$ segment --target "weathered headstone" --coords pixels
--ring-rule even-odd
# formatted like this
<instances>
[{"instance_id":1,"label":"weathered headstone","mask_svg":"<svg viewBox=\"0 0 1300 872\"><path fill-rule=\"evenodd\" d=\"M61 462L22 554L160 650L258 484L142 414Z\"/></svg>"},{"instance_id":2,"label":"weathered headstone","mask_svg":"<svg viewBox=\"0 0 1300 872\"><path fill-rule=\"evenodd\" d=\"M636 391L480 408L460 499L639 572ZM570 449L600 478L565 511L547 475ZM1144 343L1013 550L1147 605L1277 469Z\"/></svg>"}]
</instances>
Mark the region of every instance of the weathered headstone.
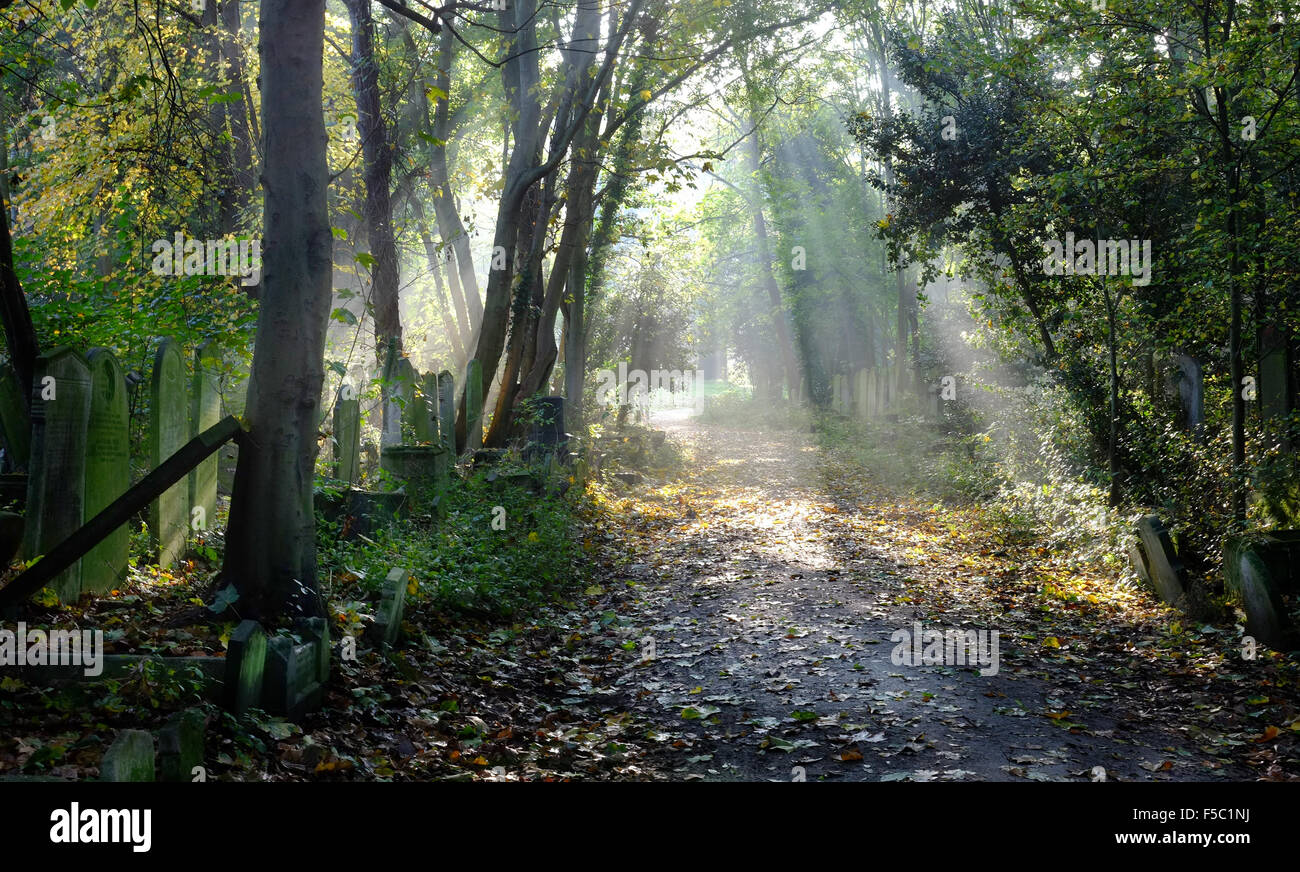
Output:
<instances>
[{"instance_id":1,"label":"weathered headstone","mask_svg":"<svg viewBox=\"0 0 1300 872\"><path fill-rule=\"evenodd\" d=\"M29 469L24 550L28 557L44 554L79 528L84 520L86 441L92 394L89 368L79 354L66 347L59 347L39 355L36 362L32 402L32 441ZM48 585L65 602L74 601L81 593L81 565L80 560L62 572Z\"/></svg>"},{"instance_id":2,"label":"weathered headstone","mask_svg":"<svg viewBox=\"0 0 1300 872\"><path fill-rule=\"evenodd\" d=\"M155 354L150 389L150 409L148 435L150 465L155 469L187 441L188 425L184 364L178 344L169 338L161 341ZM165 569L177 562L184 553L189 520L188 506L188 482L183 480L168 490L149 507L149 526L152 543L160 568Z\"/></svg>"},{"instance_id":3,"label":"weathered headstone","mask_svg":"<svg viewBox=\"0 0 1300 872\"><path fill-rule=\"evenodd\" d=\"M166 782L189 782L193 780L193 770L203 764L206 724L206 716L200 708L189 708L171 715L158 733L158 759L159 780Z\"/></svg>"},{"instance_id":4,"label":"weathered headstone","mask_svg":"<svg viewBox=\"0 0 1300 872\"><path fill-rule=\"evenodd\" d=\"M1203 377L1201 364L1195 359L1185 354L1178 354L1175 361L1178 372L1177 388L1183 412L1186 428L1193 431L1199 429L1204 422L1203 399Z\"/></svg>"},{"instance_id":5,"label":"weathered headstone","mask_svg":"<svg viewBox=\"0 0 1300 872\"><path fill-rule=\"evenodd\" d=\"M878 413L878 376L874 369L867 371L866 386L866 417L871 418L877 417Z\"/></svg>"},{"instance_id":6,"label":"weathered headstone","mask_svg":"<svg viewBox=\"0 0 1300 872\"><path fill-rule=\"evenodd\" d=\"M91 519L130 488L129 417L123 369L108 349L96 348L87 353L91 384L91 398L86 443L83 523ZM122 525L107 536L82 559L82 591L101 592L113 588L125 577L129 556L129 532L126 525Z\"/></svg>"},{"instance_id":7,"label":"weathered headstone","mask_svg":"<svg viewBox=\"0 0 1300 872\"><path fill-rule=\"evenodd\" d=\"M465 391L466 423L466 450L472 453L483 446L483 401L482 368L479 360L471 359L467 365Z\"/></svg>"},{"instance_id":8,"label":"weathered headstone","mask_svg":"<svg viewBox=\"0 0 1300 872\"><path fill-rule=\"evenodd\" d=\"M119 732L113 743L105 753L100 766L100 780L106 782L155 782L155 758L153 737L148 731L127 729Z\"/></svg>"},{"instance_id":9,"label":"weathered headstone","mask_svg":"<svg viewBox=\"0 0 1300 872\"><path fill-rule=\"evenodd\" d=\"M399 371L399 357L395 343L390 342L381 374L381 446L402 444L402 402L400 398Z\"/></svg>"},{"instance_id":10,"label":"weathered headstone","mask_svg":"<svg viewBox=\"0 0 1300 872\"><path fill-rule=\"evenodd\" d=\"M12 368L6 365L0 368L0 437L3 441L10 468L16 471L26 470L29 459L31 439L31 423L27 405L22 395L22 389Z\"/></svg>"},{"instance_id":11,"label":"weathered headstone","mask_svg":"<svg viewBox=\"0 0 1300 872\"><path fill-rule=\"evenodd\" d=\"M392 646L396 642L404 612L404 603L408 582L407 571L400 567L394 567L388 574L383 585L380 605L374 623L368 628L371 641L378 645Z\"/></svg>"},{"instance_id":12,"label":"weathered headstone","mask_svg":"<svg viewBox=\"0 0 1300 872\"><path fill-rule=\"evenodd\" d=\"M270 713L284 715L296 720L319 707L323 697L323 684L319 678L321 656L315 640L296 644L291 636L277 635L269 638L267 645L266 665L262 696L262 707Z\"/></svg>"},{"instance_id":13,"label":"weathered headstone","mask_svg":"<svg viewBox=\"0 0 1300 872\"><path fill-rule=\"evenodd\" d=\"M224 684L225 706L237 715L259 704L262 696L267 646L267 637L260 624L253 620L243 620L232 633L228 643Z\"/></svg>"},{"instance_id":14,"label":"weathered headstone","mask_svg":"<svg viewBox=\"0 0 1300 872\"><path fill-rule=\"evenodd\" d=\"M216 343L208 341L195 351L190 401L190 439L218 423L221 418L221 353ZM217 457L213 455L202 461L189 475L189 526L196 531L210 529L215 519L217 490Z\"/></svg>"},{"instance_id":15,"label":"weathered headstone","mask_svg":"<svg viewBox=\"0 0 1300 872\"><path fill-rule=\"evenodd\" d=\"M401 444L415 444L417 440L415 435L421 413L420 403L417 390L419 376L408 358L401 358L398 362L396 368L397 383L396 390L401 408Z\"/></svg>"},{"instance_id":16,"label":"weathered headstone","mask_svg":"<svg viewBox=\"0 0 1300 872\"><path fill-rule=\"evenodd\" d=\"M335 403L333 415L333 437L334 477L355 485L360 479L360 402L350 385L344 384Z\"/></svg>"},{"instance_id":17,"label":"weathered headstone","mask_svg":"<svg viewBox=\"0 0 1300 872\"><path fill-rule=\"evenodd\" d=\"M437 389L438 377L436 373L426 373L420 378L413 412L412 437L416 445L438 445L440 441L437 419L437 407L438 393Z\"/></svg>"},{"instance_id":18,"label":"weathered headstone","mask_svg":"<svg viewBox=\"0 0 1300 872\"><path fill-rule=\"evenodd\" d=\"M442 444L451 456L455 456L455 388L454 377L451 372L444 370L438 374L437 395L437 418Z\"/></svg>"},{"instance_id":19,"label":"weathered headstone","mask_svg":"<svg viewBox=\"0 0 1300 872\"><path fill-rule=\"evenodd\" d=\"M1241 538L1227 540L1224 550L1224 566L1227 589L1241 602L1246 615L1246 633L1276 650L1287 650L1297 641L1295 629L1290 622L1284 596L1300 590L1300 530L1277 530L1247 539Z\"/></svg>"},{"instance_id":20,"label":"weathered headstone","mask_svg":"<svg viewBox=\"0 0 1300 872\"><path fill-rule=\"evenodd\" d=\"M1145 564L1154 588L1163 601L1181 609L1186 605L1186 589L1183 566L1178 556L1168 533L1160 519L1154 515L1142 516L1137 523L1137 531L1146 560Z\"/></svg>"},{"instance_id":21,"label":"weathered headstone","mask_svg":"<svg viewBox=\"0 0 1300 872\"><path fill-rule=\"evenodd\" d=\"M1284 333L1272 324L1261 330L1258 394L1262 416L1266 418L1286 416L1291 410L1292 392L1289 346Z\"/></svg>"},{"instance_id":22,"label":"weathered headstone","mask_svg":"<svg viewBox=\"0 0 1300 872\"><path fill-rule=\"evenodd\" d=\"M859 368L853 374L853 404L854 416L859 419L866 419L869 414L867 405L869 373L866 368Z\"/></svg>"}]
</instances>

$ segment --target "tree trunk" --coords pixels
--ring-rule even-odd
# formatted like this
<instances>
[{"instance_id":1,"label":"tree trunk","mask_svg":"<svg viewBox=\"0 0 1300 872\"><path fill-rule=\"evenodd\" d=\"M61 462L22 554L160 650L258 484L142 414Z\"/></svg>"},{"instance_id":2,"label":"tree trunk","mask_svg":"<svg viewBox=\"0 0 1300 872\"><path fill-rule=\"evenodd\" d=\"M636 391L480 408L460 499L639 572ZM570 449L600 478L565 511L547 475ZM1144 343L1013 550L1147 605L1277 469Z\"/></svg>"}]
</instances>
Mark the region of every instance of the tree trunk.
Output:
<instances>
[{"instance_id":1,"label":"tree trunk","mask_svg":"<svg viewBox=\"0 0 1300 872\"><path fill-rule=\"evenodd\" d=\"M249 432L239 451L225 551L224 578L239 590L239 615L266 621L285 616L323 614L316 578L313 481L324 374L324 345L332 298L332 240L327 199L329 176L322 102L322 62L325 0L263 0L259 13L264 146L264 264L261 299L245 416Z\"/></svg>"},{"instance_id":2,"label":"tree trunk","mask_svg":"<svg viewBox=\"0 0 1300 872\"><path fill-rule=\"evenodd\" d=\"M352 84L358 112L357 130L362 142L365 199L363 212L373 265L371 298L377 353L381 365L390 343L402 352L402 336L398 300L398 261L393 232L390 194L392 157L388 144L386 126L382 118L378 82L378 70L374 55L374 28L370 0L345 0L352 26L353 52Z\"/></svg>"}]
</instances>

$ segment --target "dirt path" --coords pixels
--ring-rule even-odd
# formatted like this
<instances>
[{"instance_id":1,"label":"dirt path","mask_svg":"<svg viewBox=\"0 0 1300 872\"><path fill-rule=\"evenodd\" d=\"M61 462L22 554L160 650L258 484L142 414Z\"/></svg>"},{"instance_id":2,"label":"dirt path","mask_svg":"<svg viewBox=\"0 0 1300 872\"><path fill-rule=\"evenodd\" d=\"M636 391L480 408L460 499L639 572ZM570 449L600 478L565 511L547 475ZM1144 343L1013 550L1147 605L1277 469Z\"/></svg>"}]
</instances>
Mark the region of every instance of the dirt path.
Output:
<instances>
[{"instance_id":1,"label":"dirt path","mask_svg":"<svg viewBox=\"0 0 1300 872\"><path fill-rule=\"evenodd\" d=\"M1160 627L1140 591L1137 609L1084 600L1040 607L1041 586L1024 583L1029 566L993 555L974 562L966 546L938 533L917 540L917 530L933 530L937 508L863 491L863 483L841 475L804 433L703 429L681 420L667 424L695 456L685 481L631 488L608 502L609 530L600 549L600 581L589 593L605 593L620 619L618 656L583 670L611 715L634 719L648 774L676 779L1073 780L1107 780L1204 780L1254 778L1262 774L1242 765L1259 724L1228 703L1209 713L1216 694L1231 697L1233 666L1215 653L1212 630L1203 653L1218 669L1152 657ZM894 664L891 634L916 622L930 629L999 630L999 670L985 677L975 667Z\"/></svg>"}]
</instances>

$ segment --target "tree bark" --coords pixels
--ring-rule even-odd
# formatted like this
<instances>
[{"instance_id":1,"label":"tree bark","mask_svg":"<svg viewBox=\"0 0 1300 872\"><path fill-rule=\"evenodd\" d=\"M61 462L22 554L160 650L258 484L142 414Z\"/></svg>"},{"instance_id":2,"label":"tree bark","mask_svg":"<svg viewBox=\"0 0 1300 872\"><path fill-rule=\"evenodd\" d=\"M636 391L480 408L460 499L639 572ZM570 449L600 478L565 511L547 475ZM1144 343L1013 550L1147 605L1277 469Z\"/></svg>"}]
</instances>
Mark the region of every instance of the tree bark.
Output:
<instances>
[{"instance_id":1,"label":"tree bark","mask_svg":"<svg viewBox=\"0 0 1300 872\"><path fill-rule=\"evenodd\" d=\"M324 375L325 338L332 299L332 240L327 199L329 179L322 101L322 64L325 0L263 0L259 13L264 146L264 263L261 299L245 416L248 434L239 451L222 576L238 590L240 615L265 621L288 616L324 613L317 587L313 482Z\"/></svg>"},{"instance_id":2,"label":"tree bark","mask_svg":"<svg viewBox=\"0 0 1300 872\"><path fill-rule=\"evenodd\" d=\"M358 112L357 128L362 145L365 198L363 210L373 265L371 294L377 355L381 365L391 342L401 353L403 340L398 301L398 261L392 225L391 192L392 155L388 143L386 126L381 113L377 66L374 55L374 27L370 0L345 0L352 26L352 84Z\"/></svg>"}]
</instances>

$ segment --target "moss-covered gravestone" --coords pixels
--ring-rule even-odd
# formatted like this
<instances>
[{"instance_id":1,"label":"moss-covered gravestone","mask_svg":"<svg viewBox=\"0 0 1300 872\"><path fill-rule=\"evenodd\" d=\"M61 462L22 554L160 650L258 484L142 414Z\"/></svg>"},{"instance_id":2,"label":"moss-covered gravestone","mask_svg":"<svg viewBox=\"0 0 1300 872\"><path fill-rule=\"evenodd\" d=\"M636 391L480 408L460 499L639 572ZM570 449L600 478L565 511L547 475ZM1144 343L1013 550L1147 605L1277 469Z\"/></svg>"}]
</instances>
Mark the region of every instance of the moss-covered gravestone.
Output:
<instances>
[{"instance_id":1,"label":"moss-covered gravestone","mask_svg":"<svg viewBox=\"0 0 1300 872\"><path fill-rule=\"evenodd\" d=\"M1183 567L1168 533L1158 516L1146 515L1137 522L1137 531L1148 574L1155 590L1163 601L1180 609L1186 608L1186 586Z\"/></svg>"},{"instance_id":2,"label":"moss-covered gravestone","mask_svg":"<svg viewBox=\"0 0 1300 872\"><path fill-rule=\"evenodd\" d=\"M427 373L420 377L414 406L412 424L412 439L416 445L438 445L440 441L437 419L438 378L435 373Z\"/></svg>"},{"instance_id":3,"label":"moss-covered gravestone","mask_svg":"<svg viewBox=\"0 0 1300 872\"><path fill-rule=\"evenodd\" d=\"M178 344L172 339L163 339L155 353L149 396L150 402L148 444L151 468L156 468L187 442L188 408L184 365ZM175 564L184 553L189 522L188 503L188 482L183 479L150 505L149 526L152 546L160 568L166 569Z\"/></svg>"},{"instance_id":4,"label":"moss-covered gravestone","mask_svg":"<svg viewBox=\"0 0 1300 872\"><path fill-rule=\"evenodd\" d=\"M354 390L350 385L344 384L335 403L333 415L333 455L334 459L333 474L335 478L355 485L360 479L360 404Z\"/></svg>"},{"instance_id":5,"label":"moss-covered gravestone","mask_svg":"<svg viewBox=\"0 0 1300 872\"><path fill-rule=\"evenodd\" d=\"M32 402L32 439L28 482L24 549L28 558L44 554L81 527L84 517L86 443L92 391L89 367L80 355L65 346L40 354L36 362ZM65 602L74 601L81 593L81 564L79 560L47 585Z\"/></svg>"},{"instance_id":6,"label":"moss-covered gravestone","mask_svg":"<svg viewBox=\"0 0 1300 872\"><path fill-rule=\"evenodd\" d=\"M87 353L91 382L91 399L86 444L83 520L88 521L122 495L130 487L130 461L128 408L123 370L113 354L106 349L96 348ZM129 556L129 533L125 523L104 538L82 560L82 591L106 592L119 584L126 574Z\"/></svg>"},{"instance_id":7,"label":"moss-covered gravestone","mask_svg":"<svg viewBox=\"0 0 1300 872\"><path fill-rule=\"evenodd\" d=\"M128 729L120 732L104 755L100 767L100 780L107 782L155 782L155 763L154 740L152 734L146 731Z\"/></svg>"},{"instance_id":8,"label":"moss-covered gravestone","mask_svg":"<svg viewBox=\"0 0 1300 872\"><path fill-rule=\"evenodd\" d=\"M207 342L195 351L190 397L190 439L218 423L221 418L221 359L219 347L214 342ZM217 493L218 461L215 453L199 463L189 474L189 523L192 530L199 531L210 528L215 518Z\"/></svg>"},{"instance_id":9,"label":"moss-covered gravestone","mask_svg":"<svg viewBox=\"0 0 1300 872\"><path fill-rule=\"evenodd\" d=\"M1288 651L1297 641L1297 634L1288 617L1284 595L1300 590L1300 530L1280 530L1245 538L1230 539L1225 545L1224 564L1227 589L1241 604L1246 615L1246 632L1271 648Z\"/></svg>"}]
</instances>

